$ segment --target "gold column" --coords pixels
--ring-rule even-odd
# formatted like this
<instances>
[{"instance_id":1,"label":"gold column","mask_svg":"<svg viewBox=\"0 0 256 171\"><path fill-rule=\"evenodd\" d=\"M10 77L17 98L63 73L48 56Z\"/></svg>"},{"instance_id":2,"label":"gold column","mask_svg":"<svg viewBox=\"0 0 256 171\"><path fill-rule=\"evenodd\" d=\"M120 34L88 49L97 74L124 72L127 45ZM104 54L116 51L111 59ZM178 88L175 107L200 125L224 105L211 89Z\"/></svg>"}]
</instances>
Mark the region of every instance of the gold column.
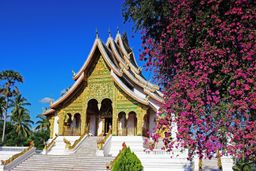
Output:
<instances>
[{"instance_id":1,"label":"gold column","mask_svg":"<svg viewBox=\"0 0 256 171\"><path fill-rule=\"evenodd\" d=\"M87 123L86 125L87 119L87 111L86 113L87 107L87 103L84 103L86 104L82 107L81 118L81 134L83 135L85 132L87 128Z\"/></svg>"},{"instance_id":2,"label":"gold column","mask_svg":"<svg viewBox=\"0 0 256 171\"><path fill-rule=\"evenodd\" d=\"M113 108L112 119L112 135L119 135L117 134L118 132L118 122L117 124L118 120L118 115L116 107L116 103L114 101L112 104Z\"/></svg>"},{"instance_id":3,"label":"gold column","mask_svg":"<svg viewBox=\"0 0 256 171\"><path fill-rule=\"evenodd\" d=\"M54 115L51 115L49 119L50 125L50 138L53 138L54 136L54 119L55 119Z\"/></svg>"},{"instance_id":4,"label":"gold column","mask_svg":"<svg viewBox=\"0 0 256 171\"><path fill-rule=\"evenodd\" d=\"M65 118L64 114L65 116L64 110L63 112L62 110L58 112L59 118L59 135L63 135L64 133L64 118L65 120L64 116Z\"/></svg>"},{"instance_id":5,"label":"gold column","mask_svg":"<svg viewBox=\"0 0 256 171\"><path fill-rule=\"evenodd\" d=\"M146 114L147 110L142 108L137 111L138 112L137 115L137 136L142 136L144 121L144 117L147 113Z\"/></svg>"},{"instance_id":6,"label":"gold column","mask_svg":"<svg viewBox=\"0 0 256 171\"><path fill-rule=\"evenodd\" d=\"M117 117L113 115L112 122L112 135L118 135L118 127L117 129L118 126L118 122L117 124L118 120Z\"/></svg>"}]
</instances>

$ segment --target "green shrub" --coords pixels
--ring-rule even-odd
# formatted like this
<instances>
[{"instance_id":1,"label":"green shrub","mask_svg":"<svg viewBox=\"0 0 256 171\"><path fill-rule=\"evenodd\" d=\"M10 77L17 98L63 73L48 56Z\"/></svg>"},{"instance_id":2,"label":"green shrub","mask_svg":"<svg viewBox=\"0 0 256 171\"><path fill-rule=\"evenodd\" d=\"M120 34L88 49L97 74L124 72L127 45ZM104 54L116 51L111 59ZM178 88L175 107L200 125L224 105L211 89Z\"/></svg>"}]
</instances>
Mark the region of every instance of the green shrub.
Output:
<instances>
[{"instance_id":1,"label":"green shrub","mask_svg":"<svg viewBox=\"0 0 256 171\"><path fill-rule=\"evenodd\" d=\"M27 142L33 141L35 146L37 150L43 150L43 149L45 145L45 141L46 143L49 138L50 138L49 135L50 135L49 130L43 130L39 131L34 131L32 135L28 138L30 139L27 139Z\"/></svg>"},{"instance_id":2,"label":"green shrub","mask_svg":"<svg viewBox=\"0 0 256 171\"><path fill-rule=\"evenodd\" d=\"M235 171L255 171L255 161L253 162L254 161L250 161L238 160L235 165L232 169Z\"/></svg>"},{"instance_id":3,"label":"green shrub","mask_svg":"<svg viewBox=\"0 0 256 171\"><path fill-rule=\"evenodd\" d=\"M123 150L117 159L113 164L112 169L112 171L142 171L143 169L143 167L140 160L139 159L133 152L132 153L129 147L127 148L124 149L126 150Z\"/></svg>"}]
</instances>

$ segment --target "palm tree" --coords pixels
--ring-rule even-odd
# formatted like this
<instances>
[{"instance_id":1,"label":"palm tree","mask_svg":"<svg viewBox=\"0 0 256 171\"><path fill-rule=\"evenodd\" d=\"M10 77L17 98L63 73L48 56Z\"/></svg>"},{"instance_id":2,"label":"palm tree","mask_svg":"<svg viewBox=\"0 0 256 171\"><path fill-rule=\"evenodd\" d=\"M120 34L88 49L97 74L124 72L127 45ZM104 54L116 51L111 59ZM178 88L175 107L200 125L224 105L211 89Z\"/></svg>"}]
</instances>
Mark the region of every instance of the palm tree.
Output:
<instances>
[{"instance_id":1,"label":"palm tree","mask_svg":"<svg viewBox=\"0 0 256 171\"><path fill-rule=\"evenodd\" d=\"M29 134L30 136L31 130L31 124L33 124L33 120L32 122L30 119L29 111L24 107L30 105L31 105L27 100L26 98L22 97L21 93L20 95L19 93L12 102L11 108L12 106L13 108L11 118L11 120L13 124L15 131L18 135L22 135L23 136L28 137Z\"/></svg>"},{"instance_id":2,"label":"palm tree","mask_svg":"<svg viewBox=\"0 0 256 171\"><path fill-rule=\"evenodd\" d=\"M49 130L50 125L49 121L46 116L45 116L41 114L37 116L37 118L41 119L37 121L36 124L37 125L35 129L38 130L42 131L43 130Z\"/></svg>"},{"instance_id":3,"label":"palm tree","mask_svg":"<svg viewBox=\"0 0 256 171\"><path fill-rule=\"evenodd\" d=\"M12 120L12 124L16 133L20 136L24 136L26 139L31 133L31 124L33 124L33 120L32 122L30 118L29 111L27 109L23 108L19 108L19 109L13 111L11 119Z\"/></svg>"},{"instance_id":4,"label":"palm tree","mask_svg":"<svg viewBox=\"0 0 256 171\"><path fill-rule=\"evenodd\" d=\"M10 70L6 70L1 72L0 73L0 83L2 83L0 89L0 94L4 99L4 106L2 106L3 111L2 113L2 117L4 122L3 125L2 141L3 143L5 138L5 134L7 115L8 109L10 108L10 104L11 98L15 96L19 92L17 87L14 85L18 82L22 83L23 81L23 77L17 72Z\"/></svg>"},{"instance_id":5,"label":"palm tree","mask_svg":"<svg viewBox=\"0 0 256 171\"><path fill-rule=\"evenodd\" d=\"M12 100L10 106L13 107L12 114L18 113L17 112L17 111L23 108L24 110L25 108L25 106L29 106L31 105L27 100L27 99L23 97L21 96L23 95L19 94L14 98L16 99ZM11 116L14 117L16 116Z\"/></svg>"}]
</instances>

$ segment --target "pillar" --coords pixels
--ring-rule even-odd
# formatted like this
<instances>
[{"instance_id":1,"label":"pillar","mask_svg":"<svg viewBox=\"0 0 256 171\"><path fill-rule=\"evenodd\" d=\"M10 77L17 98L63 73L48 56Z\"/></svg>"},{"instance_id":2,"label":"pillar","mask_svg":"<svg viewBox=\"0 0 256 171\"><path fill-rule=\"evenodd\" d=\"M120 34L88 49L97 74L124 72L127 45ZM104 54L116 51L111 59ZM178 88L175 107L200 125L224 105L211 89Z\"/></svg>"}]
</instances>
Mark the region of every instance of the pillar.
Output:
<instances>
[{"instance_id":1,"label":"pillar","mask_svg":"<svg viewBox=\"0 0 256 171\"><path fill-rule=\"evenodd\" d=\"M117 129L118 126L118 122L117 124L118 120L118 117L115 115L113 115L112 120L112 135L116 136L118 131L118 127Z\"/></svg>"},{"instance_id":2,"label":"pillar","mask_svg":"<svg viewBox=\"0 0 256 171\"><path fill-rule=\"evenodd\" d=\"M136 117L137 115L137 136L142 136L143 131L144 119L145 115L147 114L147 110L142 108L140 108L137 112Z\"/></svg>"},{"instance_id":3,"label":"pillar","mask_svg":"<svg viewBox=\"0 0 256 171\"><path fill-rule=\"evenodd\" d=\"M56 114L55 113L54 120L54 131L53 136L55 136L55 134L59 135L59 116Z\"/></svg>"},{"instance_id":4,"label":"pillar","mask_svg":"<svg viewBox=\"0 0 256 171\"><path fill-rule=\"evenodd\" d=\"M87 109L87 103L82 107L81 116L81 135L85 134L86 129L88 129L88 126L86 123L87 121L87 111L86 113ZM86 130L88 131L90 130Z\"/></svg>"},{"instance_id":5,"label":"pillar","mask_svg":"<svg viewBox=\"0 0 256 171\"><path fill-rule=\"evenodd\" d=\"M50 120L49 118L50 124L50 138L54 138L55 134L54 136L54 124L55 116L54 115L50 116Z\"/></svg>"},{"instance_id":6,"label":"pillar","mask_svg":"<svg viewBox=\"0 0 256 171\"><path fill-rule=\"evenodd\" d=\"M113 110L112 117L112 135L116 136L118 132L118 115L116 106L116 102L114 100L112 103Z\"/></svg>"},{"instance_id":7,"label":"pillar","mask_svg":"<svg viewBox=\"0 0 256 171\"><path fill-rule=\"evenodd\" d=\"M63 135L64 133L64 126L65 112L63 111L61 111L58 113L59 117L59 135Z\"/></svg>"}]
</instances>

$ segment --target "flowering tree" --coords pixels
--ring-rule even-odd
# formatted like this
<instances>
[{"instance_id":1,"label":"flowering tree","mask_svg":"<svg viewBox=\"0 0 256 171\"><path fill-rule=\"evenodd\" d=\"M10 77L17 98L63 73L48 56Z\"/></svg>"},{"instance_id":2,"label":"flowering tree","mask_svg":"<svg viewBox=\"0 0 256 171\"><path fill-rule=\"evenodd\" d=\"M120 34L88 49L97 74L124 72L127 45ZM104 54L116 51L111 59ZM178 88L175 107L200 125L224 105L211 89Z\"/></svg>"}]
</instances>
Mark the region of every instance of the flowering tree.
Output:
<instances>
[{"instance_id":1,"label":"flowering tree","mask_svg":"<svg viewBox=\"0 0 256 171\"><path fill-rule=\"evenodd\" d=\"M254 0L196 0L192 1L186 0L160 0L156 1L152 0L126 0L124 11L126 18L134 20L137 25L137 28L142 29L142 37L144 50L140 57L147 62L147 68L154 69L156 77L163 87L165 98L165 103L162 107L167 114L160 118L158 129L168 126L169 130L166 135L171 135L171 122L176 122L178 127L177 138L176 142L171 141L168 136L163 140L170 150L175 146L189 149L189 158L192 158L196 153L201 158L206 157L211 158L213 153L215 153L219 150L224 151L238 158L255 161L256 155L256 56L256 5ZM169 10L164 10L154 7L155 3L164 5ZM172 113L176 116L173 121ZM153 29L158 29L157 34Z\"/></svg>"}]
</instances>

